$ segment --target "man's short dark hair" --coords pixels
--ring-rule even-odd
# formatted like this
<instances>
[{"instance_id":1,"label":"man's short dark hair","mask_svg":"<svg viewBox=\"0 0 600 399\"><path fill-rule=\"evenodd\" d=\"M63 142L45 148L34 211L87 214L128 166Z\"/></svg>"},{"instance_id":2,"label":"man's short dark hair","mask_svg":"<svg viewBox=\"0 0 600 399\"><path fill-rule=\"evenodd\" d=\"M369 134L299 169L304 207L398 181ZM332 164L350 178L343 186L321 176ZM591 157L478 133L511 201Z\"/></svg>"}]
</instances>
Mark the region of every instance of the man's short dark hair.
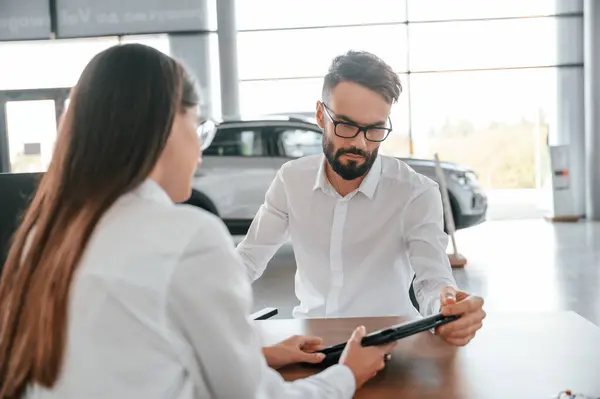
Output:
<instances>
[{"instance_id":1,"label":"man's short dark hair","mask_svg":"<svg viewBox=\"0 0 600 399\"><path fill-rule=\"evenodd\" d=\"M325 102L331 92L340 82L352 82L358 84L378 93L384 97L388 103L392 104L398 101L399 96L402 90L402 87L398 76L390 66L374 54L364 51L355 51L351 50L334 58L325 77L322 92L322 97Z\"/></svg>"}]
</instances>

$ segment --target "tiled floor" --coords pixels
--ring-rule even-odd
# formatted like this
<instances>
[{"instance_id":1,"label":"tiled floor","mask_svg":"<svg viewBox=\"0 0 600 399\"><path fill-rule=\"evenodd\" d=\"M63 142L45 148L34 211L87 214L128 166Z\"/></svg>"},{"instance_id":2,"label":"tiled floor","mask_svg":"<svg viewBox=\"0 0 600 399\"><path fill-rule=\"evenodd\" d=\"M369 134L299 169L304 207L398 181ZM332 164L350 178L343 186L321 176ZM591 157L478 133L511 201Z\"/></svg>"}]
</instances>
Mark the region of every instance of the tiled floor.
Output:
<instances>
[{"instance_id":1,"label":"tiled floor","mask_svg":"<svg viewBox=\"0 0 600 399\"><path fill-rule=\"evenodd\" d=\"M465 290L482 295L486 301L485 308L489 311L508 311L512 312L529 311L573 310L594 323L600 326L600 223L584 222L573 224L551 224L539 219L499 221L489 222L457 233L458 250L467 257L469 263L463 270L455 269L454 274L459 286ZM269 305L279 308L281 318L289 318L297 301L294 294L294 280L295 264L291 245L286 245L275 256L264 275L254 285L256 310Z\"/></svg>"}]
</instances>

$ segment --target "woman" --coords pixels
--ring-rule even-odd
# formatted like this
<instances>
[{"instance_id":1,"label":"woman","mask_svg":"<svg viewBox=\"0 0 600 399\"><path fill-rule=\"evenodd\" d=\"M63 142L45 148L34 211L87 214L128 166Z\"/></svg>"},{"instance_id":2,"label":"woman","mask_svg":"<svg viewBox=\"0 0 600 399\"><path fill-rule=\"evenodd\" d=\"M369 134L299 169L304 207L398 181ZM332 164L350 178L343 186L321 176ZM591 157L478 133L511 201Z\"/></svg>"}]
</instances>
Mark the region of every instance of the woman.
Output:
<instances>
[{"instance_id":1,"label":"woman","mask_svg":"<svg viewBox=\"0 0 600 399\"><path fill-rule=\"evenodd\" d=\"M251 307L251 288L235 255L229 234L219 219L196 208L173 205L189 197L192 178L201 154L198 136L197 93L181 65L161 52L138 44L112 47L96 56L85 69L72 94L70 104L62 121L53 159L14 239L0 285L0 302L3 308L0 323L0 398L163 398L348 397L383 366L383 357L392 347L362 348L359 343L365 329L356 330L339 365L310 378L287 384L268 366L248 318Z\"/></svg>"}]
</instances>

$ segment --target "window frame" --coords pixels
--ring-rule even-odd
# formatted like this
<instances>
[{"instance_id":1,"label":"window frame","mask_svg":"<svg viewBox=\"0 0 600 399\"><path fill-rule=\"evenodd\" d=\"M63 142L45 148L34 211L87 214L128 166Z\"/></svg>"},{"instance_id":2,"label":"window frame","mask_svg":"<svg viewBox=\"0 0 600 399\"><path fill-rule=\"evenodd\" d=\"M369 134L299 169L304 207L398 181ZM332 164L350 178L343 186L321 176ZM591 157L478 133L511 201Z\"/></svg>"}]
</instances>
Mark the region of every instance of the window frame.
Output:
<instances>
[{"instance_id":1,"label":"window frame","mask_svg":"<svg viewBox=\"0 0 600 399\"><path fill-rule=\"evenodd\" d=\"M544 138L557 120L557 88L551 83L563 79L559 74L564 67L539 68L453 72L444 72L428 75L412 75L412 87L413 91L411 113L412 133L415 157L429 159L437 152L442 159L475 171L484 190L505 189L538 189L536 181L544 173L540 168L545 160L543 143L536 149L536 140ZM527 152L519 152L518 160L531 169L522 169L512 183L503 179L518 169L512 160L517 158L514 148L524 148ZM478 82L459 96L454 95L467 79ZM464 122L470 131L461 138L455 136ZM495 141L499 136L519 138L509 143ZM511 97L513 87L519 87L519 95L517 99ZM501 106L504 98L512 99L510 105ZM525 180L532 178L535 186L527 186ZM495 145L473 144L484 140ZM432 98L435 92L445 93ZM450 141L457 143L455 149ZM502 168L510 164L509 170ZM539 90L546 87L545 93ZM449 129L443 126L449 123ZM536 150L539 157L536 161Z\"/></svg>"},{"instance_id":2,"label":"window frame","mask_svg":"<svg viewBox=\"0 0 600 399\"><path fill-rule=\"evenodd\" d=\"M231 124L231 126L227 125L218 127L214 137L216 138L225 134L238 133L248 131L252 131L256 134L255 138L259 137L261 141L261 155L229 155L207 154L205 149L202 156L204 157L217 158L260 158L269 157L269 151L268 138L265 134L264 127L257 125L245 125ZM212 147L215 143L214 138L213 141L207 149Z\"/></svg>"},{"instance_id":3,"label":"window frame","mask_svg":"<svg viewBox=\"0 0 600 399\"><path fill-rule=\"evenodd\" d=\"M440 72L544 68L542 67L583 66L583 60L583 29L577 29L583 26L583 17L578 15L563 15L534 18L507 18L436 21L429 23L412 22L408 24L410 46L408 68L409 74ZM523 57L518 53L530 53L529 46L522 40L514 41L502 39L497 33L509 28L526 30L538 28L536 35L547 28L549 32L554 32L556 40L553 45L532 54L531 58ZM472 54L480 52L479 46L487 48L495 48L490 40L505 41L506 48L498 52L492 51L502 59L491 59L491 54L482 54L481 61L472 62L462 61L461 56L467 53ZM422 40L438 36L452 38L463 35L467 32L474 38L478 26L483 35L471 41L456 40L453 51L451 43L437 40L428 43ZM439 54L442 49L447 49L457 53L452 57L429 58L424 54ZM576 45L567 46L569 50L561 51L558 45L562 42L558 32L564 36L563 41L575 38ZM445 59L452 60L445 63ZM519 43L518 47L513 45Z\"/></svg>"},{"instance_id":4,"label":"window frame","mask_svg":"<svg viewBox=\"0 0 600 399\"><path fill-rule=\"evenodd\" d=\"M281 134L287 130L303 130L316 133L322 136L322 130L316 125L305 123L291 123L287 124L280 124L269 126L266 129L269 145L270 153L273 157L290 159L291 160L301 158L286 154L281 139Z\"/></svg>"},{"instance_id":5,"label":"window frame","mask_svg":"<svg viewBox=\"0 0 600 399\"><path fill-rule=\"evenodd\" d=\"M408 72L408 62L406 54L409 50L407 24L403 23L380 25L364 25L336 26L301 29L268 30L239 32L237 57L240 81L254 81L278 79L288 79L320 77L327 71L333 58L353 48L374 52L389 64L393 69L404 73ZM316 53L312 49L311 43L319 42L331 44L325 45ZM386 46L381 37L389 38L397 42L393 48ZM353 35L360 38L363 42L352 43L351 39ZM298 58L298 54L310 53L310 57ZM257 60L261 61L263 67L257 67ZM272 52L273 48L280 48L280 52ZM265 47L263 43L270 43L270 47ZM339 41L343 39L347 40L345 44Z\"/></svg>"},{"instance_id":6,"label":"window frame","mask_svg":"<svg viewBox=\"0 0 600 399\"><path fill-rule=\"evenodd\" d=\"M442 14L437 16L426 13L422 14L421 6L429 9L437 7L441 2L449 4L447 1L433 0L405 0L406 11L406 18L408 23L423 23L453 21L487 20L504 19L524 19L541 18L550 16L583 15L583 5L576 0L570 2L564 2L552 5L552 3L543 0L536 4L527 4L522 8L518 7L511 10L511 4L506 4L504 10L500 11L493 9L491 13L478 9L474 12L461 13L461 12L449 15ZM464 1L460 1L453 5L454 9L464 9L464 6L469 6ZM506 6L512 11L506 12ZM518 0L511 3L522 3Z\"/></svg>"}]
</instances>

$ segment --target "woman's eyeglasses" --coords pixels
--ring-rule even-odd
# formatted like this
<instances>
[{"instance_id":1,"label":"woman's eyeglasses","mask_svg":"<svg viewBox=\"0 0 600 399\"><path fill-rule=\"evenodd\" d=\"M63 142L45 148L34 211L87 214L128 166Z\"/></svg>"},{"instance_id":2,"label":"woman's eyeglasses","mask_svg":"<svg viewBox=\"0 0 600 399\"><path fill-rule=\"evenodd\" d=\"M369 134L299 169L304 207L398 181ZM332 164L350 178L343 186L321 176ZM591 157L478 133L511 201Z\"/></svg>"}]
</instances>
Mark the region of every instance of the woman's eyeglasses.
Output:
<instances>
[{"instance_id":1,"label":"woman's eyeglasses","mask_svg":"<svg viewBox=\"0 0 600 399\"><path fill-rule=\"evenodd\" d=\"M213 140L215 136L217 128L215 123L210 120L206 120L200 124L197 130L198 137L200 141L202 151L209 147Z\"/></svg>"}]
</instances>

